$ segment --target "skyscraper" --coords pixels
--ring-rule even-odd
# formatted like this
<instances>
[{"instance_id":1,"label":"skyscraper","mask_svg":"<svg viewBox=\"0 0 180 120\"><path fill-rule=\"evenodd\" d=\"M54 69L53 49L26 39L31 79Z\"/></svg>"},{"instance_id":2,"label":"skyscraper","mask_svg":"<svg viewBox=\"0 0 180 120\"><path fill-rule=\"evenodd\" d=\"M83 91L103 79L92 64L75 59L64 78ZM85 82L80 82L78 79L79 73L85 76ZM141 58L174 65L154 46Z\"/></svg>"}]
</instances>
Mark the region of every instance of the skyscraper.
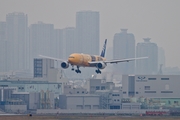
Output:
<instances>
[{"instance_id":1,"label":"skyscraper","mask_svg":"<svg viewBox=\"0 0 180 120\"><path fill-rule=\"evenodd\" d=\"M135 56L135 39L133 34L131 33L127 33L127 29L121 29L121 32L120 33L116 33L114 36L113 45L113 58L116 59L117 59L134 58ZM115 70L121 73L122 74L133 74L134 72L135 67L135 63L134 61L130 61L130 62L119 63L115 65L113 66L115 66Z\"/></svg>"},{"instance_id":2,"label":"skyscraper","mask_svg":"<svg viewBox=\"0 0 180 120\"><path fill-rule=\"evenodd\" d=\"M99 54L99 12L93 11L80 11L76 13L76 42L74 42L78 44L75 44L76 49L75 51L80 53L95 54Z\"/></svg>"},{"instance_id":3,"label":"skyscraper","mask_svg":"<svg viewBox=\"0 0 180 120\"><path fill-rule=\"evenodd\" d=\"M27 61L28 57L27 47L28 45L27 36L27 32L28 18L26 14L22 13L13 12L15 13L10 13L6 15L6 19L7 33L7 68L8 71L14 71L18 70L19 71L23 71L27 69L28 65Z\"/></svg>"},{"instance_id":4,"label":"skyscraper","mask_svg":"<svg viewBox=\"0 0 180 120\"><path fill-rule=\"evenodd\" d=\"M31 24L29 30L30 45L31 57L30 56L31 69L32 71L33 63L33 59L39 57L39 55L44 55L53 57L57 57L56 50L57 52L56 45L56 40L54 38L54 25L52 24L46 24L42 22L38 22L37 24Z\"/></svg>"},{"instance_id":5,"label":"skyscraper","mask_svg":"<svg viewBox=\"0 0 180 120\"><path fill-rule=\"evenodd\" d=\"M0 41L5 41L6 39L6 22L2 21L0 21Z\"/></svg>"},{"instance_id":6,"label":"skyscraper","mask_svg":"<svg viewBox=\"0 0 180 120\"><path fill-rule=\"evenodd\" d=\"M63 54L63 59L68 59L69 55L77 51L74 51L77 49L74 49L78 46L75 46L75 28L73 27L67 27L69 28L64 28L63 31L63 49L64 53Z\"/></svg>"},{"instance_id":7,"label":"skyscraper","mask_svg":"<svg viewBox=\"0 0 180 120\"><path fill-rule=\"evenodd\" d=\"M99 16L99 12L95 11L80 11L76 13L76 37L74 45L74 52L82 53L87 54L91 54L91 55L95 54L99 55L100 54L99 49ZM82 77L86 78L91 76L95 71L96 70L92 68L88 69L81 68L81 69L83 72Z\"/></svg>"},{"instance_id":8,"label":"skyscraper","mask_svg":"<svg viewBox=\"0 0 180 120\"><path fill-rule=\"evenodd\" d=\"M55 29L54 32L54 39L56 44L55 47L56 45L56 50L57 58L59 58L63 59L64 46L63 43L64 43L63 40L63 29Z\"/></svg>"},{"instance_id":9,"label":"skyscraper","mask_svg":"<svg viewBox=\"0 0 180 120\"><path fill-rule=\"evenodd\" d=\"M7 47L6 32L6 22L0 22L0 72L7 72Z\"/></svg>"},{"instance_id":10,"label":"skyscraper","mask_svg":"<svg viewBox=\"0 0 180 120\"><path fill-rule=\"evenodd\" d=\"M147 57L145 56L149 57L147 59L137 60L136 65L136 73L139 74L157 74L158 64L158 47L156 43L154 43L150 42L150 38L144 38L144 42L140 43L137 44L136 49L136 57Z\"/></svg>"}]
</instances>

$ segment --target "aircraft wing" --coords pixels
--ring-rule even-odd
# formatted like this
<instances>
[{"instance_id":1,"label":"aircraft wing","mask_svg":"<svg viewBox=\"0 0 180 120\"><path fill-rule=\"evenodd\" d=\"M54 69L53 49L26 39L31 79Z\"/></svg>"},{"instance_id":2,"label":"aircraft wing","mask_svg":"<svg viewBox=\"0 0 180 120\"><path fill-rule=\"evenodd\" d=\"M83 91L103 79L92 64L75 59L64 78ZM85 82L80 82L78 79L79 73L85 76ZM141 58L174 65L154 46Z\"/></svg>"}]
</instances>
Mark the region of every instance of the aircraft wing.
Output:
<instances>
[{"instance_id":1,"label":"aircraft wing","mask_svg":"<svg viewBox=\"0 0 180 120\"><path fill-rule=\"evenodd\" d=\"M127 62L140 59L145 59L149 57L139 57L137 58L131 58L125 59L121 59L117 60L119 59L115 60L117 59L114 60L104 61L104 63L114 63L123 62Z\"/></svg>"},{"instance_id":2,"label":"aircraft wing","mask_svg":"<svg viewBox=\"0 0 180 120\"><path fill-rule=\"evenodd\" d=\"M41 55L39 55L40 57L49 59L57 61L62 61L60 62L66 61L61 59L60 59L47 56Z\"/></svg>"},{"instance_id":3,"label":"aircraft wing","mask_svg":"<svg viewBox=\"0 0 180 120\"><path fill-rule=\"evenodd\" d=\"M121 59L117 59L104 61L102 62L106 63L116 63L123 62L127 62L140 59L145 59L149 57L137 57L139 58L135 58ZM94 62L89 62L90 65L94 65L100 62L101 61L92 61Z\"/></svg>"}]
</instances>

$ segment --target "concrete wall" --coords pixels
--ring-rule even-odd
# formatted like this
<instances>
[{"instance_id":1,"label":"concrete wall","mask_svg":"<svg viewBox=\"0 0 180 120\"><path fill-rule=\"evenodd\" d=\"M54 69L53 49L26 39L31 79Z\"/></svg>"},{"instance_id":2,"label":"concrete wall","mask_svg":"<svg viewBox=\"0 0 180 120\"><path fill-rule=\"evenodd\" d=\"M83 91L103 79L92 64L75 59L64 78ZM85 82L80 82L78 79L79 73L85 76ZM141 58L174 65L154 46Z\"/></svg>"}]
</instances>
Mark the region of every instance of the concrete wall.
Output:
<instances>
[{"instance_id":1,"label":"concrete wall","mask_svg":"<svg viewBox=\"0 0 180 120\"><path fill-rule=\"evenodd\" d=\"M91 110L85 110L87 109L79 110L75 109L67 110L63 109L65 110L59 109L39 109L35 112L38 114L55 114L60 113L58 114L62 113L66 113L73 114L71 113L81 114L85 113L94 114L107 114L105 113L111 114L109 113L113 114L111 113L116 114L144 114L146 113L146 109L142 110L137 109L135 110L127 110L119 109L121 110L117 109L119 110L113 110L107 109L109 110L105 109L101 109L93 110L95 109ZM155 110L149 109L147 110L151 111L153 111ZM169 111L164 109L162 110L164 111ZM156 111L158 111L157 108ZM163 111L161 110L159 110L159 111Z\"/></svg>"},{"instance_id":2,"label":"concrete wall","mask_svg":"<svg viewBox=\"0 0 180 120\"><path fill-rule=\"evenodd\" d=\"M16 113L21 112L26 112L27 110L27 105L5 105L5 111L12 112L18 112Z\"/></svg>"}]
</instances>

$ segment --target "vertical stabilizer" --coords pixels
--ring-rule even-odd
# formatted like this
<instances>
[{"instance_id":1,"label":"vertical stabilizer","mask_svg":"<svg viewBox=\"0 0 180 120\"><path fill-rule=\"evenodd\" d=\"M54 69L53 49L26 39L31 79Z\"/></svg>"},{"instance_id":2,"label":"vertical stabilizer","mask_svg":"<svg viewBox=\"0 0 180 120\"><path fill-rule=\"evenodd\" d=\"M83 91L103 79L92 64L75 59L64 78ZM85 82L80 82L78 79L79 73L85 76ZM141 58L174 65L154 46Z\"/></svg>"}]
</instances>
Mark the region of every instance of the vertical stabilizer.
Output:
<instances>
[{"instance_id":1,"label":"vertical stabilizer","mask_svg":"<svg viewBox=\"0 0 180 120\"><path fill-rule=\"evenodd\" d=\"M106 38L104 44L104 45L100 56L103 57L105 57L106 46L107 40Z\"/></svg>"}]
</instances>

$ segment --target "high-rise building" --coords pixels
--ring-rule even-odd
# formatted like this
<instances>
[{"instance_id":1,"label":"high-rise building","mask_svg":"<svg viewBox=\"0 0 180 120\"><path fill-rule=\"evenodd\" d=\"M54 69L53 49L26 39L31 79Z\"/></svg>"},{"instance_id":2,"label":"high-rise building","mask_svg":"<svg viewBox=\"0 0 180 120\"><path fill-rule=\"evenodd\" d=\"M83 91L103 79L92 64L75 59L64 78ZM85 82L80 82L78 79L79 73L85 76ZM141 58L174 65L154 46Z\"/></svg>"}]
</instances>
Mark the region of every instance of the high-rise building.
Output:
<instances>
[{"instance_id":1,"label":"high-rise building","mask_svg":"<svg viewBox=\"0 0 180 120\"><path fill-rule=\"evenodd\" d=\"M6 22L0 22L0 72L6 72L7 70L7 60L6 62L7 58L7 47L6 32Z\"/></svg>"},{"instance_id":2,"label":"high-rise building","mask_svg":"<svg viewBox=\"0 0 180 120\"><path fill-rule=\"evenodd\" d=\"M73 53L77 52L75 48L78 46L75 46L75 28L73 27L67 27L69 28L64 28L63 31L63 51L64 51L63 55L63 59L68 59L69 55Z\"/></svg>"},{"instance_id":3,"label":"high-rise building","mask_svg":"<svg viewBox=\"0 0 180 120\"><path fill-rule=\"evenodd\" d=\"M80 11L76 13L76 37L74 45L74 51L80 53L95 55L99 55L100 54L99 49L99 24L100 26L99 19L99 12L95 11ZM93 73L94 75L95 69L93 68L88 68L90 69L82 68L81 69L83 72L84 73L80 75L82 75L81 78L85 78L90 77Z\"/></svg>"},{"instance_id":4,"label":"high-rise building","mask_svg":"<svg viewBox=\"0 0 180 120\"><path fill-rule=\"evenodd\" d=\"M93 11L80 11L76 13L76 41L75 48L77 48L76 52L88 54L99 54L99 12Z\"/></svg>"},{"instance_id":5,"label":"high-rise building","mask_svg":"<svg viewBox=\"0 0 180 120\"><path fill-rule=\"evenodd\" d=\"M121 32L120 33L116 33L114 36L113 45L113 59L117 59L134 58L135 56L135 39L133 34L131 33L127 33L127 29L121 29ZM115 65L113 66L115 66L115 70L119 72L121 73L119 74L134 74L135 64L134 60L129 62L119 63Z\"/></svg>"},{"instance_id":6,"label":"high-rise building","mask_svg":"<svg viewBox=\"0 0 180 120\"><path fill-rule=\"evenodd\" d=\"M137 60L136 63L136 73L139 74L157 74L158 68L158 47L156 43L154 43L150 42L150 38L144 38L144 42L140 43L137 44L136 49L136 57L148 57L147 59Z\"/></svg>"},{"instance_id":7,"label":"high-rise building","mask_svg":"<svg viewBox=\"0 0 180 120\"><path fill-rule=\"evenodd\" d=\"M52 24L46 24L42 22L38 22L37 24L31 24L29 30L30 47L31 54L30 59L31 67L31 71L33 68L32 69L33 65L33 60L34 58L38 58L40 54L41 55L44 55L53 57L57 57L57 55L56 50L57 52L56 46L57 44L55 39L54 38L54 25Z\"/></svg>"},{"instance_id":8,"label":"high-rise building","mask_svg":"<svg viewBox=\"0 0 180 120\"><path fill-rule=\"evenodd\" d=\"M2 21L0 21L0 41L5 41L6 39L6 22Z\"/></svg>"},{"instance_id":9,"label":"high-rise building","mask_svg":"<svg viewBox=\"0 0 180 120\"><path fill-rule=\"evenodd\" d=\"M28 42L27 40L28 18L26 14L18 12L13 12L15 13L10 13L6 15L6 20L7 34L6 32L7 40L7 70L10 71L23 71L28 69L28 65L27 61L28 57Z\"/></svg>"},{"instance_id":10,"label":"high-rise building","mask_svg":"<svg viewBox=\"0 0 180 120\"><path fill-rule=\"evenodd\" d=\"M55 29L54 32L54 39L56 43L55 47L56 45L56 50L57 58L63 59L64 46L63 43L64 43L63 40L63 29Z\"/></svg>"}]
</instances>

